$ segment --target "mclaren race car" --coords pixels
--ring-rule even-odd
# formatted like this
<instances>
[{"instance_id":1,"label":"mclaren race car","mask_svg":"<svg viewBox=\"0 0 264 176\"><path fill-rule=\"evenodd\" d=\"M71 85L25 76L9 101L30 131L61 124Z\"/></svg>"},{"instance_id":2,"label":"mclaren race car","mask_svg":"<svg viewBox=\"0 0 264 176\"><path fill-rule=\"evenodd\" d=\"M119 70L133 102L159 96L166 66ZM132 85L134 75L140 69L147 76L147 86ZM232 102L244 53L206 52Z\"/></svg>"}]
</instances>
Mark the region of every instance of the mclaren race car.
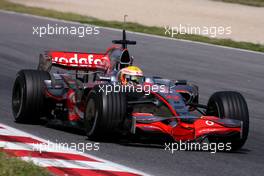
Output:
<instances>
[{"instance_id":1,"label":"mclaren race car","mask_svg":"<svg viewBox=\"0 0 264 176\"><path fill-rule=\"evenodd\" d=\"M40 54L38 68L34 70L20 70L17 75L13 88L12 101L12 108L15 121L21 123L27 123L38 122L44 118L50 122L61 122L70 126L77 127L85 130L88 137L92 139L103 139L117 137L120 135L139 136L157 136L161 139L169 139L175 142L197 142L205 140L218 143L222 142L225 143L229 142L234 150L240 149L246 141L249 129L249 116L246 101L240 93L232 91L227 91L217 92L212 95L206 105L199 104L199 95L198 86L192 84L185 80L171 80L159 77L145 77L137 68L133 67L133 58L127 49L127 45L135 45L137 41L130 41L126 39L126 33L123 29L123 40L113 40L114 45L104 53L87 53L56 51L50 51ZM126 72L124 80L120 79L120 72ZM131 72L131 70L138 73L136 78ZM127 84L122 82L127 80Z\"/></svg>"}]
</instances>

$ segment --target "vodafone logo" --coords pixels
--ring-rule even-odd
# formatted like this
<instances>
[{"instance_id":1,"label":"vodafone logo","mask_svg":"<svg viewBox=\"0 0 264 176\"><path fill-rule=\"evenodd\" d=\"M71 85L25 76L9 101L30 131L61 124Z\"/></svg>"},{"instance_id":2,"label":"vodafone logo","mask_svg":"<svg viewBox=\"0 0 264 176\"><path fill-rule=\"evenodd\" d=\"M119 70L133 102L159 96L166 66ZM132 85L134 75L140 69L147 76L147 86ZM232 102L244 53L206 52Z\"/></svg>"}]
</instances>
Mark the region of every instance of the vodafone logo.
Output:
<instances>
[{"instance_id":1,"label":"vodafone logo","mask_svg":"<svg viewBox=\"0 0 264 176\"><path fill-rule=\"evenodd\" d=\"M103 64L102 60L98 59L94 59L94 56L91 54L87 56L89 57L85 58L84 57L78 58L78 54L74 54L74 56L68 59L69 58L61 57L55 57L54 60L56 63L60 63L65 65L69 65L70 64L72 66L79 66L96 65L103 65Z\"/></svg>"},{"instance_id":2,"label":"vodafone logo","mask_svg":"<svg viewBox=\"0 0 264 176\"><path fill-rule=\"evenodd\" d=\"M107 63L108 59L102 54L95 54L77 53L59 52L54 52L52 53L51 54L53 63L67 66L74 67L103 67L108 65Z\"/></svg>"},{"instance_id":3,"label":"vodafone logo","mask_svg":"<svg viewBox=\"0 0 264 176\"><path fill-rule=\"evenodd\" d=\"M214 124L214 122L207 120L204 122L209 126L213 126Z\"/></svg>"}]
</instances>

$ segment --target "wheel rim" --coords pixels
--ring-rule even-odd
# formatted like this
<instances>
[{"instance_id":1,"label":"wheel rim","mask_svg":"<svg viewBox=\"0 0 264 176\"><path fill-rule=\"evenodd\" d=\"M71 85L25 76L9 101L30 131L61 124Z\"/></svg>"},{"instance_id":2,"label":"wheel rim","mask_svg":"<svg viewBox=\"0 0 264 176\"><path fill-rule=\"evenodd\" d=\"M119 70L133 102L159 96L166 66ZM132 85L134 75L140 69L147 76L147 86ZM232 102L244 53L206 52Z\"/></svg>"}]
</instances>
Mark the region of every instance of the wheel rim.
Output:
<instances>
[{"instance_id":1,"label":"wheel rim","mask_svg":"<svg viewBox=\"0 0 264 176\"><path fill-rule=\"evenodd\" d=\"M19 114L21 110L23 102L23 93L24 89L22 85L20 83L16 82L14 88L12 99L12 107L13 111L17 117L17 114Z\"/></svg>"},{"instance_id":2,"label":"wheel rim","mask_svg":"<svg viewBox=\"0 0 264 176\"><path fill-rule=\"evenodd\" d=\"M86 120L86 127L87 133L88 135L92 134L96 125L97 116L98 112L96 111L96 107L95 100L91 98L88 102L87 104L86 113L85 111L86 117L85 116Z\"/></svg>"}]
</instances>

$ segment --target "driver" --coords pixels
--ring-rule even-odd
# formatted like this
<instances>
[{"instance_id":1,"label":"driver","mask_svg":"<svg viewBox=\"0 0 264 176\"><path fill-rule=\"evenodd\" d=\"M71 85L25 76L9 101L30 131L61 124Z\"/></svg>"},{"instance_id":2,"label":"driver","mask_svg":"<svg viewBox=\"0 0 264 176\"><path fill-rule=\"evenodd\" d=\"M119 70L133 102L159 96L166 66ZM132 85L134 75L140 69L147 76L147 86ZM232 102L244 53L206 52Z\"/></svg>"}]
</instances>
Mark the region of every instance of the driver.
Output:
<instances>
[{"instance_id":1,"label":"driver","mask_svg":"<svg viewBox=\"0 0 264 176\"><path fill-rule=\"evenodd\" d=\"M143 71L138 67L134 66L130 66L126 67L120 70L118 74L118 79L122 85L133 85L142 84L144 81Z\"/></svg>"}]
</instances>

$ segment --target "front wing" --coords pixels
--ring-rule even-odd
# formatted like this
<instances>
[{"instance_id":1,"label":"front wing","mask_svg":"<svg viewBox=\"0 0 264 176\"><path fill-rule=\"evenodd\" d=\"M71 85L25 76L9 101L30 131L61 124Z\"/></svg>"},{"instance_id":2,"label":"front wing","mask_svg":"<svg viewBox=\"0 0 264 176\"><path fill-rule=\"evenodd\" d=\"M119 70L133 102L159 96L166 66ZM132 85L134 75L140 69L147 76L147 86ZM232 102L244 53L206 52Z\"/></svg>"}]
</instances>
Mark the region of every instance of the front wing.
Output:
<instances>
[{"instance_id":1,"label":"front wing","mask_svg":"<svg viewBox=\"0 0 264 176\"><path fill-rule=\"evenodd\" d=\"M152 132L158 133L162 133L166 134L170 136L176 141L197 141L203 138L211 136L215 136L224 137L232 135L242 135L242 125L243 127L242 121L237 120L233 119L221 119L217 117L211 116L201 116L200 118L184 117L179 116L177 117L158 117L145 114L138 113L131 116L136 121L134 129L142 130L142 131L151 133Z\"/></svg>"}]
</instances>

